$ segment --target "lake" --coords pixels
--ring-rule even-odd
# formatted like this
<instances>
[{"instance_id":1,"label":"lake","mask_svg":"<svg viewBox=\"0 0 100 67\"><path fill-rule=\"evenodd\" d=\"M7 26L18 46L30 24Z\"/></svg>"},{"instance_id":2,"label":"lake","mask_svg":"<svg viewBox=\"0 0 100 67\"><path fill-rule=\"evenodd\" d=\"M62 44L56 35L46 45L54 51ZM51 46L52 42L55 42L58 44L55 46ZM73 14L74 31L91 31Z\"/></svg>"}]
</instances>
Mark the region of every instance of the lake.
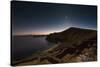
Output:
<instances>
[{"instance_id":1,"label":"lake","mask_svg":"<svg viewBox=\"0 0 100 67\"><path fill-rule=\"evenodd\" d=\"M29 36L13 36L12 39L12 49L11 47L12 51L12 59L13 61L22 59L26 57L30 56L36 52L38 51L42 51L47 49L53 46L53 43L51 43L46 40L45 41L46 36L37 37Z\"/></svg>"}]
</instances>

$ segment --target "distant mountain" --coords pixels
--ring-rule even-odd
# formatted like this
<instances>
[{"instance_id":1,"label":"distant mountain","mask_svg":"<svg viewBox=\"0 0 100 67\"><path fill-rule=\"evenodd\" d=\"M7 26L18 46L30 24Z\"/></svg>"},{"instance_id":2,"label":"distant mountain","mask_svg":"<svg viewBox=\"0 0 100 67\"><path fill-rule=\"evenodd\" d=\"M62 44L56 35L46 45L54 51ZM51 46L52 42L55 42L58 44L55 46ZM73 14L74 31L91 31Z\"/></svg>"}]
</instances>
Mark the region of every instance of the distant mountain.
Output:
<instances>
[{"instance_id":1,"label":"distant mountain","mask_svg":"<svg viewBox=\"0 0 100 67\"><path fill-rule=\"evenodd\" d=\"M14 35L12 36L19 37L33 37L31 36L36 37L48 36L46 35L33 35L29 34L31 35Z\"/></svg>"},{"instance_id":2,"label":"distant mountain","mask_svg":"<svg viewBox=\"0 0 100 67\"><path fill-rule=\"evenodd\" d=\"M43 37L48 35L33 35L33 37Z\"/></svg>"},{"instance_id":3,"label":"distant mountain","mask_svg":"<svg viewBox=\"0 0 100 67\"><path fill-rule=\"evenodd\" d=\"M83 62L92 61L96 61L97 59L97 32L96 30L84 29L71 27L71 28L68 29L64 31L57 33L53 33L47 36L46 40L48 40L48 41L56 43L57 44L52 47L46 50L40 52L36 52L38 53L34 55L23 60L18 61L14 62L13 61L13 65L23 65L38 64L49 64L62 63L77 62Z\"/></svg>"}]
</instances>

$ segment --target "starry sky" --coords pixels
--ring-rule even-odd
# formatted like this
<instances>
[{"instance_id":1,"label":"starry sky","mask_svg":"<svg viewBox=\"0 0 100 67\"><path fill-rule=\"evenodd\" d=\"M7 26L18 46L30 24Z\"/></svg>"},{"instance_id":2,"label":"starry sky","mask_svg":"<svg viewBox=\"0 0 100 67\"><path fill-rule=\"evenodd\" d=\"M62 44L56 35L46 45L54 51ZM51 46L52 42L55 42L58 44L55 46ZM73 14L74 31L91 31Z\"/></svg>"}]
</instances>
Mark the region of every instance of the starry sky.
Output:
<instances>
[{"instance_id":1,"label":"starry sky","mask_svg":"<svg viewBox=\"0 0 100 67\"><path fill-rule=\"evenodd\" d=\"M64 4L50 3L34 2L30 2L16 1L12 1L11 4L11 14L12 30L12 34L15 35L30 35L28 34L36 35L47 34L55 32L59 32L67 29L70 27L75 27L91 29L97 29L97 6L90 5L92 6L86 5L80 5Z\"/></svg>"}]
</instances>

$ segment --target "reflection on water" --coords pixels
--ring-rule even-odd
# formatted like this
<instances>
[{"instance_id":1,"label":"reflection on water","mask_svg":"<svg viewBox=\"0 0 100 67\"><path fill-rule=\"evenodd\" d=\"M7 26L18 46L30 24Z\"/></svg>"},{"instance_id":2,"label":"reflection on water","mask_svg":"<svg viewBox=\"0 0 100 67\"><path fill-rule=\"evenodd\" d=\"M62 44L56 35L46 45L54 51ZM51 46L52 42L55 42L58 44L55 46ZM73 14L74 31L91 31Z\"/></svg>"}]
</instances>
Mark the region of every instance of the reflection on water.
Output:
<instances>
[{"instance_id":1,"label":"reflection on water","mask_svg":"<svg viewBox=\"0 0 100 67\"><path fill-rule=\"evenodd\" d=\"M18 60L28 56L31 56L34 52L44 50L50 48L52 45L52 43L50 43L45 40L46 36L37 37L27 36L14 36L12 39L12 60Z\"/></svg>"}]
</instances>

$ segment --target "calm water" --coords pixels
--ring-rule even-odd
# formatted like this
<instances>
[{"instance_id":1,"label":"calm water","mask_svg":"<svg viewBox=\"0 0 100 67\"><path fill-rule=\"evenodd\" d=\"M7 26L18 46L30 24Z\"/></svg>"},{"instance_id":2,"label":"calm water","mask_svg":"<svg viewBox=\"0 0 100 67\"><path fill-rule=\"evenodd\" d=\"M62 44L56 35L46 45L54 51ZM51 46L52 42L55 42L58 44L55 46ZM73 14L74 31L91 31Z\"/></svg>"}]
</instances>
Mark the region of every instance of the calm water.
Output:
<instances>
[{"instance_id":1,"label":"calm water","mask_svg":"<svg viewBox=\"0 0 100 67\"><path fill-rule=\"evenodd\" d=\"M31 55L35 53L33 52L40 51L41 51L49 48L53 46L53 44L45 40L46 37L44 36L39 37L25 36L15 36L17 37L13 37L12 40L12 60L17 60L22 59L28 56L32 56Z\"/></svg>"}]
</instances>

